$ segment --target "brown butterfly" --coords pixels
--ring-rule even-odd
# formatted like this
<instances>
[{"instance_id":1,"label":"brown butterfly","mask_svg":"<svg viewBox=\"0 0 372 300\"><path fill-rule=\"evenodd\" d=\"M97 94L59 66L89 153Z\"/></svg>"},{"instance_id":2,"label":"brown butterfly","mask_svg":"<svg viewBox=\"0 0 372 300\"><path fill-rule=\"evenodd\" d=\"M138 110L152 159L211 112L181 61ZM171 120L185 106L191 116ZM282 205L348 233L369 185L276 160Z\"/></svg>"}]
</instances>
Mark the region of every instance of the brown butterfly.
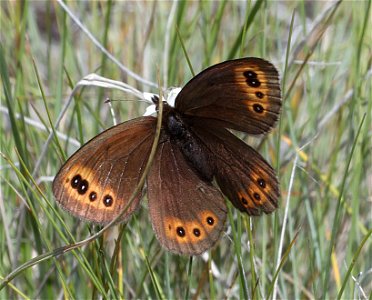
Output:
<instances>
[{"instance_id":1,"label":"brown butterfly","mask_svg":"<svg viewBox=\"0 0 372 300\"><path fill-rule=\"evenodd\" d=\"M275 171L256 151L231 133L228 128L256 135L268 132L277 122L281 107L281 96L278 72L272 64L260 58L242 58L221 63L208 68L190 80L177 96L174 108L164 102L164 107L161 134L155 158L147 177L148 201L151 222L157 238L166 249L179 254L198 255L211 248L219 238L224 227L227 211L224 195L241 211L251 215L259 215L263 212L270 213L278 207L279 188ZM82 146L61 168L53 181L53 192L59 204L75 216L98 223L109 223L123 210L140 179L149 156L156 128L156 117L144 116L123 123L106 130ZM124 215L121 221L126 221L139 206L142 195L138 195ZM152 101L157 102L158 98L154 97Z\"/></svg>"}]
</instances>

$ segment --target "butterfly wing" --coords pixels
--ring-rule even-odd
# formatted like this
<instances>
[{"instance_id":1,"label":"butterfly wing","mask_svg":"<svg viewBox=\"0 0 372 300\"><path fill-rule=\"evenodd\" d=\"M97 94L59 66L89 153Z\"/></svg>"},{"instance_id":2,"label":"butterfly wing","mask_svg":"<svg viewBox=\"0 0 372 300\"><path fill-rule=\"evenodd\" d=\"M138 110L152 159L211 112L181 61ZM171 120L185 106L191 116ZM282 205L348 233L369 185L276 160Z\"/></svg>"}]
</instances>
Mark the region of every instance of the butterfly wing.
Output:
<instances>
[{"instance_id":1,"label":"butterfly wing","mask_svg":"<svg viewBox=\"0 0 372 300\"><path fill-rule=\"evenodd\" d=\"M178 147L167 139L159 144L157 153L147 180L150 218L157 238L162 245L169 250L178 254L197 255L202 253L212 247L219 238L223 229L227 211L224 198L220 191L210 183L201 179L185 160Z\"/></svg>"},{"instance_id":2,"label":"butterfly wing","mask_svg":"<svg viewBox=\"0 0 372 300\"><path fill-rule=\"evenodd\" d=\"M85 144L74 154L70 157L57 174L53 182L53 193L58 203L66 210L79 218L99 223L107 223L116 217L126 206L130 197L139 181L150 153L156 126L156 118L150 117L141 117L117 125L103 132ZM138 207L141 195L138 195L134 200L123 216L122 221L126 220Z\"/></svg>"},{"instance_id":3,"label":"butterfly wing","mask_svg":"<svg viewBox=\"0 0 372 300\"><path fill-rule=\"evenodd\" d=\"M194 134L204 143L205 147L209 152L210 162L214 170L215 178L221 190L238 209L251 215L260 215L262 212L269 213L273 211L278 207L279 189L278 181L274 171L261 155L233 134L224 128L213 126L213 122L207 124L198 119L194 124L193 129Z\"/></svg>"},{"instance_id":4,"label":"butterfly wing","mask_svg":"<svg viewBox=\"0 0 372 300\"><path fill-rule=\"evenodd\" d=\"M275 124L278 119L281 107L281 96L278 73L275 67L271 63L259 58L244 58L234 60L226 61L210 67L203 71L188 82L178 95L175 101L175 108L180 112L189 116L194 116L218 120L221 126L253 134L260 134L269 131Z\"/></svg>"}]
</instances>

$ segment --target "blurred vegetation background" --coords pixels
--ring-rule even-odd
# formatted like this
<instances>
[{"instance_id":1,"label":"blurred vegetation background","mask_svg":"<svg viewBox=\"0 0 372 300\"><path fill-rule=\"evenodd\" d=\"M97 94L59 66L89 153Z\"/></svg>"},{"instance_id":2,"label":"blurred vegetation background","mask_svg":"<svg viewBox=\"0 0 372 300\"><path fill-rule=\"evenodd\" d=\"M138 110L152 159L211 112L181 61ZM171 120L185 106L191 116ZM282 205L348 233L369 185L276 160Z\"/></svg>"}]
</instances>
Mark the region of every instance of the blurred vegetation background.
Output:
<instances>
[{"instance_id":1,"label":"blurred vegetation background","mask_svg":"<svg viewBox=\"0 0 372 300\"><path fill-rule=\"evenodd\" d=\"M371 299L372 283L372 173L371 80L372 40L371 1L300 1L78 1L2 1L0 15L1 128L0 259L0 298L37 298L44 299L81 298L207 298L218 299L229 298L334 299ZM133 96L115 90L96 87L83 88L71 104L56 130L65 155L61 155L55 139L47 140L75 84L86 75L94 72L102 76L127 83L141 91L158 92L156 85L160 81L163 87L182 86L193 77L190 65L196 73L213 64L229 59L248 56L263 57L276 65L282 77L283 108L280 124L267 137L241 137L260 151L278 170L282 195L279 208L273 215L251 218L231 208L224 234L215 248L202 256L192 258L177 256L164 251L155 238L148 218L147 201L126 225L119 226L103 237L75 250L60 247L74 244L98 231L99 227L78 220L56 206L51 190L51 183L62 162L83 143L114 124L106 99L133 100ZM138 101L114 101L113 109L118 119L124 121L143 114L146 106ZM98 43L108 50L123 66L109 59ZM126 67L144 80L132 76L121 67Z\"/></svg>"}]
</instances>

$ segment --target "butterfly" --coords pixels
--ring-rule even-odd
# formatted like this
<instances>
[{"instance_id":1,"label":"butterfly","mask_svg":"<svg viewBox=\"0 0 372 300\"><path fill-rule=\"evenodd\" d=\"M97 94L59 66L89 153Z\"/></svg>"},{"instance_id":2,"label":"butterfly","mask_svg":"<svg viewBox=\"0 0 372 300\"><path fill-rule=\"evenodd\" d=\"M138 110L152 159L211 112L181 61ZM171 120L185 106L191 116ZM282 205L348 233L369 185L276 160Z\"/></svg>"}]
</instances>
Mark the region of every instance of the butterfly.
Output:
<instances>
[{"instance_id":1,"label":"butterfly","mask_svg":"<svg viewBox=\"0 0 372 300\"><path fill-rule=\"evenodd\" d=\"M214 246L223 231L227 213L226 198L240 211L254 216L272 212L278 207L279 187L276 173L261 155L231 132L235 130L254 135L267 133L277 122L281 108L281 95L278 71L271 63L263 59L250 57L226 61L209 67L190 80L176 97L174 107L164 102L160 137L155 156L146 180L149 216L156 236L161 245L172 252L185 255L199 255ZM109 223L125 208L142 175L149 157L156 129L157 118L153 116L143 116L125 122L106 130L89 141L70 157L60 169L53 182L53 194L61 207L79 218L101 224ZM133 201L120 220L124 222L138 209L143 195L143 190ZM153 97L153 102L158 105L159 97Z\"/></svg>"}]
</instances>

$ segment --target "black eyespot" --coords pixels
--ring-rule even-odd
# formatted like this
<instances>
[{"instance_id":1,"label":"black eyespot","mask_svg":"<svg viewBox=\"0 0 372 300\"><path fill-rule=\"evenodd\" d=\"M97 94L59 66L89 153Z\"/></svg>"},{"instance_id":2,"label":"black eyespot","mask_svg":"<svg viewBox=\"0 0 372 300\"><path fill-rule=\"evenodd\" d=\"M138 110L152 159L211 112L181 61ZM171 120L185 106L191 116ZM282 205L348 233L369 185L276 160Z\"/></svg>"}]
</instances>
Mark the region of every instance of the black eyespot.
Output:
<instances>
[{"instance_id":1,"label":"black eyespot","mask_svg":"<svg viewBox=\"0 0 372 300\"><path fill-rule=\"evenodd\" d=\"M247 205L248 203L248 202L245 197L241 197L241 203L242 201L243 205Z\"/></svg>"},{"instance_id":2,"label":"black eyespot","mask_svg":"<svg viewBox=\"0 0 372 300\"><path fill-rule=\"evenodd\" d=\"M79 183L80 183L82 179L80 175L78 175L80 174L76 175L72 178L71 183L72 188L76 189L79 185Z\"/></svg>"},{"instance_id":3,"label":"black eyespot","mask_svg":"<svg viewBox=\"0 0 372 300\"><path fill-rule=\"evenodd\" d=\"M262 99L264 96L265 95L261 92L259 91L255 93L258 98Z\"/></svg>"},{"instance_id":4,"label":"black eyespot","mask_svg":"<svg viewBox=\"0 0 372 300\"><path fill-rule=\"evenodd\" d=\"M263 113L264 109L260 104L255 104L254 103L253 108L256 113Z\"/></svg>"},{"instance_id":5,"label":"black eyespot","mask_svg":"<svg viewBox=\"0 0 372 300\"><path fill-rule=\"evenodd\" d=\"M243 73L243 74L247 79L252 78L257 78L257 74L253 71L252 70L248 70L244 72Z\"/></svg>"},{"instance_id":6,"label":"black eyespot","mask_svg":"<svg viewBox=\"0 0 372 300\"><path fill-rule=\"evenodd\" d=\"M214 223L214 219L211 217L207 217L206 221L207 221L208 224L212 226Z\"/></svg>"},{"instance_id":7,"label":"black eyespot","mask_svg":"<svg viewBox=\"0 0 372 300\"><path fill-rule=\"evenodd\" d=\"M89 200L93 202L94 201L97 199L97 193L93 191L89 194Z\"/></svg>"},{"instance_id":8,"label":"black eyespot","mask_svg":"<svg viewBox=\"0 0 372 300\"><path fill-rule=\"evenodd\" d=\"M253 195L256 200L260 200L261 198L259 194L258 193L254 193Z\"/></svg>"},{"instance_id":9,"label":"black eyespot","mask_svg":"<svg viewBox=\"0 0 372 300\"><path fill-rule=\"evenodd\" d=\"M108 195L105 195L103 201L104 205L107 207L108 207L112 206L113 202L113 200L112 196Z\"/></svg>"},{"instance_id":10,"label":"black eyespot","mask_svg":"<svg viewBox=\"0 0 372 300\"><path fill-rule=\"evenodd\" d=\"M79 194L82 195L86 193L89 187L89 184L87 180L81 180L79 184L77 189Z\"/></svg>"},{"instance_id":11,"label":"black eyespot","mask_svg":"<svg viewBox=\"0 0 372 300\"><path fill-rule=\"evenodd\" d=\"M257 184L258 183L260 187L265 188L266 187L266 183L264 179L260 178L257 180Z\"/></svg>"},{"instance_id":12,"label":"black eyespot","mask_svg":"<svg viewBox=\"0 0 372 300\"><path fill-rule=\"evenodd\" d=\"M197 237L201 236L199 235L201 234L199 229L198 228L194 228L193 230L193 234Z\"/></svg>"},{"instance_id":13,"label":"black eyespot","mask_svg":"<svg viewBox=\"0 0 372 300\"><path fill-rule=\"evenodd\" d=\"M261 82L256 78L248 78L246 81L249 86L251 87L255 87L255 88L260 86L261 84Z\"/></svg>"},{"instance_id":14,"label":"black eyespot","mask_svg":"<svg viewBox=\"0 0 372 300\"><path fill-rule=\"evenodd\" d=\"M177 227L176 230L178 236L183 237L187 234L186 233L183 227Z\"/></svg>"}]
</instances>

